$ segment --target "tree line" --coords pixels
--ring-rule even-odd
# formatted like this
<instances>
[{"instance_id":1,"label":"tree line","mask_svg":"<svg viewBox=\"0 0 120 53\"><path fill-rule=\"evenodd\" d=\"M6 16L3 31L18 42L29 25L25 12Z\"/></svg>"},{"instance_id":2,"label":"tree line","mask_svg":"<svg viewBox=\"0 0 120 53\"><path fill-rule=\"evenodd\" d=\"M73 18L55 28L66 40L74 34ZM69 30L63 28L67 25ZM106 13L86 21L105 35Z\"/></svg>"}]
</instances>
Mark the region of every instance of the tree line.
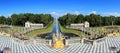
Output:
<instances>
[{"instance_id":1,"label":"tree line","mask_svg":"<svg viewBox=\"0 0 120 53\"><path fill-rule=\"evenodd\" d=\"M66 26L70 25L72 23L82 23L86 21L88 21L89 22L91 27L101 26L105 26L112 25L112 23L115 25L120 25L120 17L110 16L103 16L96 14L85 15L81 14L77 15L73 14L67 14L65 15L58 18L60 19L58 19L61 25Z\"/></svg>"},{"instance_id":2,"label":"tree line","mask_svg":"<svg viewBox=\"0 0 120 53\"><path fill-rule=\"evenodd\" d=\"M20 26L24 26L25 22L28 21L34 23L43 23L45 26L50 23L50 22L54 20L52 16L49 14L38 14L26 13L23 13L19 14L12 14L10 17L0 16L0 24L14 25Z\"/></svg>"}]
</instances>

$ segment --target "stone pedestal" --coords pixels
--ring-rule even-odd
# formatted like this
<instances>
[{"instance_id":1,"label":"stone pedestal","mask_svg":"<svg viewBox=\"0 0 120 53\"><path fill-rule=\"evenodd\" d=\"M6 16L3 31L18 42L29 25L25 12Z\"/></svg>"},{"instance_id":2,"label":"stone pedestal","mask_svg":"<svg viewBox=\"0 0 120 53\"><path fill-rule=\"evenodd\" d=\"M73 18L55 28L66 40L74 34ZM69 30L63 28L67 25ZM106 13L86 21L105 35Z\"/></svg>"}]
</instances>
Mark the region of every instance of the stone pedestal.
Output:
<instances>
[{"instance_id":1,"label":"stone pedestal","mask_svg":"<svg viewBox=\"0 0 120 53\"><path fill-rule=\"evenodd\" d=\"M68 44L68 40L66 40L65 43L66 47Z\"/></svg>"},{"instance_id":2,"label":"stone pedestal","mask_svg":"<svg viewBox=\"0 0 120 53\"><path fill-rule=\"evenodd\" d=\"M52 40L49 40L49 45L52 46Z\"/></svg>"},{"instance_id":3,"label":"stone pedestal","mask_svg":"<svg viewBox=\"0 0 120 53\"><path fill-rule=\"evenodd\" d=\"M93 41L93 45L96 45L98 43L95 41Z\"/></svg>"},{"instance_id":4,"label":"stone pedestal","mask_svg":"<svg viewBox=\"0 0 120 53\"><path fill-rule=\"evenodd\" d=\"M81 41L82 45L84 42L84 37Z\"/></svg>"}]
</instances>

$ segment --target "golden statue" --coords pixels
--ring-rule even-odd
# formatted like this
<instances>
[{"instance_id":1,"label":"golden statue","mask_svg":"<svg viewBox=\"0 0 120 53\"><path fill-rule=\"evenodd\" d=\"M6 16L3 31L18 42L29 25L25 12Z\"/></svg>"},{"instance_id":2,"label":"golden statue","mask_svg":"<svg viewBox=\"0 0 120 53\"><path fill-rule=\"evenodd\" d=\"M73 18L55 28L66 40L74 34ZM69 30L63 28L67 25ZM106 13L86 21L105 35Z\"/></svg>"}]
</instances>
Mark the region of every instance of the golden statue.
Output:
<instances>
[{"instance_id":1,"label":"golden statue","mask_svg":"<svg viewBox=\"0 0 120 53\"><path fill-rule=\"evenodd\" d=\"M64 48L64 44L63 41L64 37L63 36L59 38L61 39L58 39L58 34L57 32L54 36L53 34L53 47L56 48Z\"/></svg>"}]
</instances>

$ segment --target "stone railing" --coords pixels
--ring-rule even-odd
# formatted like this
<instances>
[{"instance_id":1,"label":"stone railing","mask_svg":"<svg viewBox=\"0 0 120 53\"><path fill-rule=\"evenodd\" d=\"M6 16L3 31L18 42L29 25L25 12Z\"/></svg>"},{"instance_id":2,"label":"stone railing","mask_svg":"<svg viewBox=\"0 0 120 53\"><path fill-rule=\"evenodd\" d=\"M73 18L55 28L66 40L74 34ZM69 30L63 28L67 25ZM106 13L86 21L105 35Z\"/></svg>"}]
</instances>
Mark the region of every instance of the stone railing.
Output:
<instances>
[{"instance_id":1,"label":"stone railing","mask_svg":"<svg viewBox=\"0 0 120 53\"><path fill-rule=\"evenodd\" d=\"M53 40L49 40L39 39L33 39L25 40L21 40L17 38L12 39L13 41L13 43L25 45L34 44L38 44L41 43L39 44L51 45L52 41Z\"/></svg>"},{"instance_id":2,"label":"stone railing","mask_svg":"<svg viewBox=\"0 0 120 53\"><path fill-rule=\"evenodd\" d=\"M66 39L66 44L69 45L75 43L80 43L81 41L82 40L78 37L72 37L74 38Z\"/></svg>"},{"instance_id":3,"label":"stone railing","mask_svg":"<svg viewBox=\"0 0 120 53\"><path fill-rule=\"evenodd\" d=\"M88 39L85 38L81 40L81 43L90 44L95 45L102 42L106 40L106 37L102 38L96 40L92 40Z\"/></svg>"}]
</instances>

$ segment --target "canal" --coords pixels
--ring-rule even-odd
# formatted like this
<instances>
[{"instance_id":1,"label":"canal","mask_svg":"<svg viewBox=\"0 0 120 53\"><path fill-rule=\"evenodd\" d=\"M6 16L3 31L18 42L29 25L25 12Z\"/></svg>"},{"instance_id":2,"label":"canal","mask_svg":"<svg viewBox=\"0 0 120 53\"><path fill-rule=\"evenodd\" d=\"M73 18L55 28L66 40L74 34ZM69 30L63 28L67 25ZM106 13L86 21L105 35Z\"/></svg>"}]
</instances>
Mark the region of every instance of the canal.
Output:
<instances>
[{"instance_id":1,"label":"canal","mask_svg":"<svg viewBox=\"0 0 120 53\"><path fill-rule=\"evenodd\" d=\"M72 37L77 37L79 36L72 33L63 33L65 32L62 33L60 29L59 23L57 19L54 20L54 25L51 33L47 33L38 35L38 37L44 38L47 39L52 39L54 33L55 35L57 32L58 38L59 39L63 34L66 38L67 39L68 39Z\"/></svg>"}]
</instances>

